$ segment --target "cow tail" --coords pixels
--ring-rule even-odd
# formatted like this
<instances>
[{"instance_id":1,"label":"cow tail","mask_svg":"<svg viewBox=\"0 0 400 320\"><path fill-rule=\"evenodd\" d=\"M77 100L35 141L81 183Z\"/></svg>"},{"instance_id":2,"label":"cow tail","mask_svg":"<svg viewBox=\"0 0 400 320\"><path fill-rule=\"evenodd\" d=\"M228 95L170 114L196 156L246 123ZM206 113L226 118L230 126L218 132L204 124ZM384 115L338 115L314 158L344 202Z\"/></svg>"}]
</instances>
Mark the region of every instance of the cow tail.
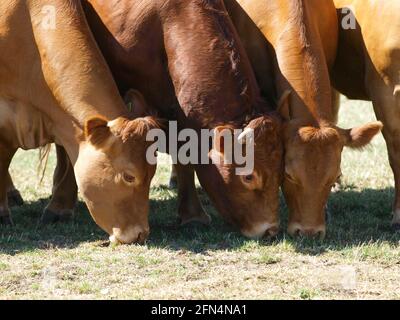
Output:
<instances>
[{"instance_id":1,"label":"cow tail","mask_svg":"<svg viewBox=\"0 0 400 320\"><path fill-rule=\"evenodd\" d=\"M48 144L44 146L39 148L39 163L37 169L38 175L40 178L39 185L41 185L44 179L45 174L48 163L49 156L51 151L51 144Z\"/></svg>"}]
</instances>

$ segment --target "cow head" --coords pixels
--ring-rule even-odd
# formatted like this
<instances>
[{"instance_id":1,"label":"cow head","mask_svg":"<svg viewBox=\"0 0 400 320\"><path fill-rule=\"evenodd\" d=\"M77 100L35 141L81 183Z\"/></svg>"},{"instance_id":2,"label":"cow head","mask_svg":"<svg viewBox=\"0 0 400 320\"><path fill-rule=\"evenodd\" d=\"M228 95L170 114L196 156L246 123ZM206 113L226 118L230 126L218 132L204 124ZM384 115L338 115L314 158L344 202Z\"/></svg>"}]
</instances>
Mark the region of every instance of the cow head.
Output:
<instances>
[{"instance_id":1,"label":"cow head","mask_svg":"<svg viewBox=\"0 0 400 320\"><path fill-rule=\"evenodd\" d=\"M306 124L300 120L292 119L287 115L291 112L280 111L285 118L284 129L285 166L283 189L289 210L289 219L288 232L293 236L299 235L303 236L324 238L326 233L325 210L330 192L332 187L341 175L341 157L344 146L356 149L361 149L368 144L382 130L382 123L374 122L358 127L346 130L328 123L311 126Z\"/></svg>"},{"instance_id":2,"label":"cow head","mask_svg":"<svg viewBox=\"0 0 400 320\"><path fill-rule=\"evenodd\" d=\"M277 115L260 116L250 121L241 135L235 134L231 126L219 126L214 131L214 144L209 156L214 164L210 166L203 166L197 171L201 184L207 191L221 215L228 221L240 229L243 235L252 238L268 237L275 236L279 230L279 189L282 176L282 162L283 148L280 136L281 122ZM234 153L233 148L235 139L241 143L241 147L244 155L246 147L246 134L251 131L254 142L254 166L252 171L243 174L236 171L241 166L234 162L226 161L226 155ZM225 141L229 137L229 144Z\"/></svg>"},{"instance_id":3,"label":"cow head","mask_svg":"<svg viewBox=\"0 0 400 320\"><path fill-rule=\"evenodd\" d=\"M98 225L109 234L111 241L126 244L137 242L143 243L149 233L148 217L149 205L149 190L151 180L155 173L156 166L148 164L146 157L146 151L149 145L145 138L149 130L158 127L158 121L152 117L137 118L133 120L121 117L109 122L101 117L95 117L86 122L84 134L84 141L81 145L78 159L75 168L78 185L85 200L92 216ZM134 99L135 107L142 102L142 97L137 93L138 99Z\"/></svg>"}]
</instances>

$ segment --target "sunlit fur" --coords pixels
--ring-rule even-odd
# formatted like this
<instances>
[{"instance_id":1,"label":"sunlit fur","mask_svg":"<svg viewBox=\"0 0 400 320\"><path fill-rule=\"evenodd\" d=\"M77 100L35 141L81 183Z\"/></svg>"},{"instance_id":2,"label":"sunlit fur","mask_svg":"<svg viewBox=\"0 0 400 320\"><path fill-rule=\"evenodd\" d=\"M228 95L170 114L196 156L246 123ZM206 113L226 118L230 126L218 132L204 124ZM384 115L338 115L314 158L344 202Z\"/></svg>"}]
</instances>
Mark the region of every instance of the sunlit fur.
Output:
<instances>
[{"instance_id":1,"label":"sunlit fur","mask_svg":"<svg viewBox=\"0 0 400 320\"><path fill-rule=\"evenodd\" d=\"M339 28L340 44L336 61L331 73L334 87L343 94L352 99L372 101L377 118L383 122L383 133L388 151L389 159L394 175L395 194L393 204L393 217L392 224L395 230L400 230L400 136L399 132L400 112L400 36L400 2L396 0L377 1L373 0L333 0L337 9L339 22L348 17L350 12L355 21L355 29Z\"/></svg>"},{"instance_id":2,"label":"sunlit fur","mask_svg":"<svg viewBox=\"0 0 400 320\"><path fill-rule=\"evenodd\" d=\"M273 0L269 1L257 0L225 0L230 14L247 49L263 92L277 92L277 101L282 94L284 98L279 111L284 119L282 136L285 150L285 169L283 188L289 209L289 233L294 234L303 234L308 236L322 231L325 226L325 208L332 185L340 175L341 152L345 146L359 148L367 144L381 129L381 123L375 123L350 130L341 129L335 125L336 115L332 100L332 93L329 73L335 61L338 41L338 19L332 0ZM272 72L276 81L272 82L268 78Z\"/></svg>"},{"instance_id":3,"label":"sunlit fur","mask_svg":"<svg viewBox=\"0 0 400 320\"><path fill-rule=\"evenodd\" d=\"M251 65L222 0L192 0L143 1L115 0L106 1L91 0L83 2L92 31L111 68L119 86L124 89L135 88L142 92L161 117L171 120L178 120L179 128L210 129L220 126L231 126L236 129L254 128L257 135L255 160L256 172L261 189L244 183L243 177L235 176L235 165L202 165L191 167L178 166L180 173L178 214L182 223L196 220L209 221L198 200L193 178L193 169L221 215L240 229L251 230L253 225L264 223L276 224L278 220L279 186L282 176L282 142L279 138L281 129L279 116L273 112L272 97L268 97L268 103L262 98Z\"/></svg>"},{"instance_id":4,"label":"sunlit fur","mask_svg":"<svg viewBox=\"0 0 400 320\"><path fill-rule=\"evenodd\" d=\"M80 1L66 0L19 0L15 1L0 1L0 62L0 223L11 223L6 193L11 181L8 177L8 166L17 148L32 149L54 142L64 147L72 164L67 160L57 167L55 187L63 189L65 194L55 194L48 209L60 218L65 209L73 209L76 201L76 188L75 175L81 193L94 219L101 228L124 243L143 242L149 231L148 224L149 190L150 182L156 167L148 165L145 158L147 143L144 138L147 131L157 126L157 120L150 118L141 118L133 120L120 95L111 73L90 32ZM43 7L51 4L56 10L56 29L43 27ZM130 186L119 179L127 173L135 177L135 184ZM114 230L118 231L117 235L113 234Z\"/></svg>"}]
</instances>

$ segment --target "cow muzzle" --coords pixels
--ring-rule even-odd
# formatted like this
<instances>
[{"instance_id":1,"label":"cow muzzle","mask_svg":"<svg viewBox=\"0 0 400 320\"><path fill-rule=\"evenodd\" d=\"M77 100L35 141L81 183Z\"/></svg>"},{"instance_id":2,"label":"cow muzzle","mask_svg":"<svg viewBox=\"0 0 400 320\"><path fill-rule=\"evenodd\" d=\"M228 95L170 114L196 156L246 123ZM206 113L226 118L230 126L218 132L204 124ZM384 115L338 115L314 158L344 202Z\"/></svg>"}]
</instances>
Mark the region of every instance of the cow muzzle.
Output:
<instances>
[{"instance_id":1,"label":"cow muzzle","mask_svg":"<svg viewBox=\"0 0 400 320\"><path fill-rule=\"evenodd\" d=\"M109 237L110 243L114 245L127 244L139 244L143 245L148 237L150 232L148 227L144 227L134 226L135 227L130 227L123 229L117 228L113 228L113 234Z\"/></svg>"},{"instance_id":2,"label":"cow muzzle","mask_svg":"<svg viewBox=\"0 0 400 320\"><path fill-rule=\"evenodd\" d=\"M243 235L249 238L253 239L268 238L272 238L276 236L279 232L279 223L269 224L271 223L262 223L260 224L255 226L250 230L243 230L241 231Z\"/></svg>"},{"instance_id":3,"label":"cow muzzle","mask_svg":"<svg viewBox=\"0 0 400 320\"><path fill-rule=\"evenodd\" d=\"M324 225L313 227L303 226L297 223L294 223L289 225L288 229L288 233L293 237L303 237L317 239L323 240L325 238L326 234L326 226Z\"/></svg>"}]
</instances>

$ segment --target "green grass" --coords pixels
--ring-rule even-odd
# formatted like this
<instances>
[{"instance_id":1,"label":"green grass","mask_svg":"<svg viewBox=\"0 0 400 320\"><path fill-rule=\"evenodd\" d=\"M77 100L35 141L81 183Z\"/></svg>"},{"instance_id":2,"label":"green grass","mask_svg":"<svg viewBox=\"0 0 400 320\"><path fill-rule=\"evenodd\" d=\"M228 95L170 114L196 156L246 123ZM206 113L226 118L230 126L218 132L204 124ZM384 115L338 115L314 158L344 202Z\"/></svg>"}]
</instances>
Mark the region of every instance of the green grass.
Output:
<instances>
[{"instance_id":1,"label":"green grass","mask_svg":"<svg viewBox=\"0 0 400 320\"><path fill-rule=\"evenodd\" d=\"M105 299L207 299L211 298L226 299L323 299L400 298L400 236L390 229L393 178L388 163L384 141L380 135L364 152L345 151L343 159L343 190L332 195L329 204L332 216L326 241L292 240L283 231L276 241L255 241L245 239L218 217L204 193L200 191L202 201L214 221L210 227L193 227L177 228L176 223L177 193L167 188L169 166L160 166L151 191L150 239L145 246L122 246L113 248L104 246L108 236L94 224L83 204L79 205L79 215L75 221L64 225L38 226L37 222L50 195L52 170L55 164L54 153L50 158L48 169L41 185L36 171L38 152L18 152L12 164L11 171L16 184L27 202L23 207L11 209L17 227L11 228L0 227L0 299L78 299L82 298ZM341 126L351 127L374 119L372 108L368 103L345 101L341 111ZM287 211L282 199L282 229L286 227Z\"/></svg>"}]
</instances>

